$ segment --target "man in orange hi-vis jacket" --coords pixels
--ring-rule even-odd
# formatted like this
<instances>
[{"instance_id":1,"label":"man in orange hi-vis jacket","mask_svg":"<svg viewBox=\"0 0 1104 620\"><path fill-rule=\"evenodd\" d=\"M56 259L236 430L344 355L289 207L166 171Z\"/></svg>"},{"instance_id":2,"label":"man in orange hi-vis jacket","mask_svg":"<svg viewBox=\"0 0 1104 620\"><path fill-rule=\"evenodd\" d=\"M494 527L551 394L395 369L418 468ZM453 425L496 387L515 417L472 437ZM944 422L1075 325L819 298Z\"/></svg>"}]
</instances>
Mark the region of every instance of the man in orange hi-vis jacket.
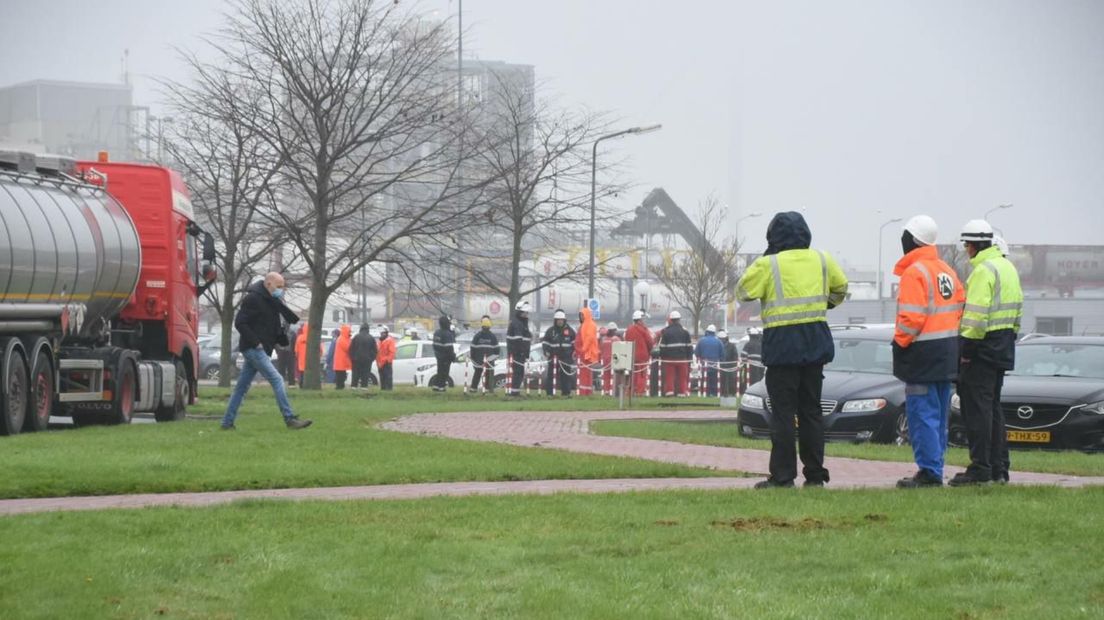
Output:
<instances>
[{"instance_id":1,"label":"man in orange hi-vis jacket","mask_svg":"<svg viewBox=\"0 0 1104 620\"><path fill-rule=\"evenodd\" d=\"M340 334L337 340L335 348L334 364L336 389L340 390L344 389L346 380L349 372L352 368L352 359L350 354L351 340L352 342L350 325L344 324L340 326Z\"/></svg>"},{"instance_id":2,"label":"man in orange hi-vis jacket","mask_svg":"<svg viewBox=\"0 0 1104 620\"><path fill-rule=\"evenodd\" d=\"M593 395L594 381L594 367L600 360L600 351L597 326L593 318L592 312L588 307L584 307L579 311L580 326L574 343L575 355L578 361L578 373L579 383L577 390L580 395Z\"/></svg>"},{"instance_id":3,"label":"man in orange hi-vis jacket","mask_svg":"<svg viewBox=\"0 0 1104 620\"><path fill-rule=\"evenodd\" d=\"M905 254L896 265L894 273L900 277L895 334L893 345L893 374L906 383L906 412L910 439L918 469L917 473L898 482L899 488L913 488L942 485L944 457L952 384L958 377L959 355L959 327L965 303L965 290L954 270L940 259L936 246L937 226L932 218L920 214L906 222L902 236L902 247Z\"/></svg>"}]
</instances>

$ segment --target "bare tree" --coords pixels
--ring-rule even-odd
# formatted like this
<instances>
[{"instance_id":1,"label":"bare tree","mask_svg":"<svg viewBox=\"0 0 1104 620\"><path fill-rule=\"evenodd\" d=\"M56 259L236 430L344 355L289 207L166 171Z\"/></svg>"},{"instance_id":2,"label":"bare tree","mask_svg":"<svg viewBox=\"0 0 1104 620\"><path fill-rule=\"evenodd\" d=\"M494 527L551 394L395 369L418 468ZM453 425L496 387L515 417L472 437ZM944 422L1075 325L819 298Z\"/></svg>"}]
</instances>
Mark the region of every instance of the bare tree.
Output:
<instances>
[{"instance_id":1,"label":"bare tree","mask_svg":"<svg viewBox=\"0 0 1104 620\"><path fill-rule=\"evenodd\" d=\"M533 85L493 72L474 126L481 139L481 147L471 160L476 174L488 179L486 199L489 205L463 234L454 236L462 267L474 287L506 297L510 308L520 299L563 280L579 279L589 273L589 264L572 265L554 274L526 274L525 254L532 249L563 247L569 234L583 232L589 220L591 168L590 148L596 138L610 130L607 116L590 112L559 109L539 98ZM622 189L612 181L601 182L596 191L599 200ZM604 177L611 176L612 164L599 168Z\"/></svg>"},{"instance_id":2,"label":"bare tree","mask_svg":"<svg viewBox=\"0 0 1104 620\"><path fill-rule=\"evenodd\" d=\"M263 141L251 122L244 120L259 93L217 64L200 63L195 56L183 55L193 73L189 83L164 83L174 120L163 144L168 161L182 172L190 190L192 202L200 225L215 237L217 261L222 275L220 284L207 290L205 295L219 313L221 328L220 386L230 385L231 347L234 316L246 288L255 277L266 270L267 258L283 239L278 230L258 215L262 209L271 209L274 203L273 184L280 163L278 155Z\"/></svg>"},{"instance_id":3,"label":"bare tree","mask_svg":"<svg viewBox=\"0 0 1104 620\"><path fill-rule=\"evenodd\" d=\"M366 0L281 2L276 0L240 0L215 45L231 73L257 87L262 93L246 118L281 161L280 205L267 213L299 251L310 276L310 321L321 322L330 295L371 263L400 260L401 246L429 236L443 235L463 224L462 216L476 205L475 190L459 174L467 152L463 137L468 123L457 107L452 69L453 38L444 23L425 21L401 10L395 2ZM318 388L320 329L308 332L305 388Z\"/></svg>"},{"instance_id":4,"label":"bare tree","mask_svg":"<svg viewBox=\"0 0 1104 620\"><path fill-rule=\"evenodd\" d=\"M734 287L738 268L739 241L733 236L722 235L728 213L716 197L711 195L700 204L696 224L701 234L699 241L684 253L651 269L653 276L668 289L673 301L690 312L692 320L694 338L698 336L701 318L707 309L718 304L727 303Z\"/></svg>"}]
</instances>

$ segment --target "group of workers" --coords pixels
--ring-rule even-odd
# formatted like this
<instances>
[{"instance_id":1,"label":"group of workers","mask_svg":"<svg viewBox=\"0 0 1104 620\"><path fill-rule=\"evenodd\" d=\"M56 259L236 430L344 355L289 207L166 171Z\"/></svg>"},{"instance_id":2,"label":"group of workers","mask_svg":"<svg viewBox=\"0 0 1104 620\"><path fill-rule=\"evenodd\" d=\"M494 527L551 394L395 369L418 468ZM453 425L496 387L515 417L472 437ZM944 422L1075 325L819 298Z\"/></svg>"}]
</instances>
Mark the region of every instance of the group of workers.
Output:
<instances>
[{"instance_id":1,"label":"group of workers","mask_svg":"<svg viewBox=\"0 0 1104 620\"><path fill-rule=\"evenodd\" d=\"M1008 482L1010 465L1000 396L1005 372L1012 369L1024 300L1017 271L1001 250L990 224L983 220L970 220L959 235L973 268L964 287L953 269L939 257L936 245L938 229L934 219L921 214L908 220L900 236L903 255L893 271L900 279L893 349L893 374L905 383L908 430L918 472L897 482L902 489L942 485L952 387L956 383L969 444L970 466L949 481L954 486ZM830 254L811 248L811 233L801 213L777 213L767 227L767 251L749 266L735 287L740 301L760 301L763 328L760 352L770 404L771 441L770 476L755 488L794 487L800 455L805 486L822 486L831 479L824 462L824 439L821 402L823 367L834 359L834 345L826 313L846 300L848 280ZM287 426L293 430L311 425L293 415L282 378L269 357L275 347L291 345L281 322L296 323L299 318L283 304L284 280L279 273L271 273L248 289L235 322L245 363L222 422L222 429L233 430L237 411L256 373L270 381ZM577 383L582 394L594 391L594 373L607 371L611 347L618 337L615 324L601 338L589 308L580 309L578 331L569 325L562 309L540 340L547 362L545 392L570 394ZM656 339L644 324L644 312L636 311L623 339L634 343L632 390L644 394L645 373L636 370L651 363L653 349L658 350L665 396L687 393L691 356L715 362L728 355L711 327L694 348L676 310ZM343 326L333 344L335 379L339 390L352 370L354 387L365 386L372 361L379 365L381 388L388 389L396 345L384 327L377 344L364 325L354 339L348 326ZM520 395L533 338L529 325L529 302L517 303L507 334L508 396ZM486 315L470 349L476 371L471 387L494 380L488 364L498 355L499 344ZM444 389L455 354L455 337L449 317L441 317L432 341L437 361L434 389ZM295 339L299 373L304 370L308 326L304 326ZM718 366L708 365L704 379L716 391Z\"/></svg>"},{"instance_id":2,"label":"group of workers","mask_svg":"<svg viewBox=\"0 0 1104 620\"><path fill-rule=\"evenodd\" d=\"M901 239L903 255L893 272L901 278L893 344L893 373L906 384L906 409L909 437L919 471L896 484L903 489L942 485L952 385L956 383L966 429L971 462L968 468L948 481L953 486L1008 482L1010 465L1000 395L1004 373L1012 369L1023 300L1018 273L999 247L992 228L985 220L971 220L959 235L973 268L964 288L952 267L940 259L936 246L938 229L934 219L921 214L906 222ZM797 457L800 453L805 486L822 486L830 480L824 464L824 441L821 402L823 367L834 358L834 345L827 321L827 311L845 301L848 283L840 267L826 252L810 249L811 233L803 217L794 211L775 214L767 229L767 252L750 265L737 284L737 297L743 301L759 300L763 326L762 355L770 404L771 441L770 476L755 488L792 487L797 477Z\"/></svg>"}]
</instances>

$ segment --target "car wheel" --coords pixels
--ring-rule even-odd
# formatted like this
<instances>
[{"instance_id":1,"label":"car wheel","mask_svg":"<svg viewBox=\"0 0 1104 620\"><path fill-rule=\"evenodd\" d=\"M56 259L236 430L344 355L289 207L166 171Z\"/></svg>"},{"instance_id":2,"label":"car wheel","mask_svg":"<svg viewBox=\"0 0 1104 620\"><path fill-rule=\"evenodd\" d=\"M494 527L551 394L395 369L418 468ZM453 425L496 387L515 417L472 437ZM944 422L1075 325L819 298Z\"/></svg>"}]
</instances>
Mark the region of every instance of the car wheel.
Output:
<instances>
[{"instance_id":1,"label":"car wheel","mask_svg":"<svg viewBox=\"0 0 1104 620\"><path fill-rule=\"evenodd\" d=\"M209 366L204 370L203 375L205 379L210 380L218 381L220 376L220 367L218 364Z\"/></svg>"},{"instance_id":2,"label":"car wheel","mask_svg":"<svg viewBox=\"0 0 1104 620\"><path fill-rule=\"evenodd\" d=\"M494 386L496 390L504 390L507 386L507 379L506 375L497 375L494 380Z\"/></svg>"},{"instance_id":3,"label":"car wheel","mask_svg":"<svg viewBox=\"0 0 1104 620\"><path fill-rule=\"evenodd\" d=\"M908 424L906 412L902 411L897 416L894 425L894 440L897 445L906 445L910 443Z\"/></svg>"}]
</instances>

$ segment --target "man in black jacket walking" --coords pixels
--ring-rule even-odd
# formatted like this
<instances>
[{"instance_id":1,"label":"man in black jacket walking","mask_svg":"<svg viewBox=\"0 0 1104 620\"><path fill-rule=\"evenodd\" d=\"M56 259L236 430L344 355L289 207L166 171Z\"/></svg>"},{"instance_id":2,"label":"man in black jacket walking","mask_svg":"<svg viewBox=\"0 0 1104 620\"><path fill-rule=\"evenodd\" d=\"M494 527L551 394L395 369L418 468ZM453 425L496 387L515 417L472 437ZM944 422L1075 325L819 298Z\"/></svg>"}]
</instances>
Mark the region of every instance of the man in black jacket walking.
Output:
<instances>
[{"instance_id":1,"label":"man in black jacket walking","mask_svg":"<svg viewBox=\"0 0 1104 620\"><path fill-rule=\"evenodd\" d=\"M234 430L238 410L256 375L260 373L271 385L287 427L294 430L304 428L311 424L312 420L302 420L295 416L288 400L285 383L273 364L270 357L275 346L288 344L286 331L281 322L281 318L289 323L298 322L299 317L281 302L284 292L284 279L280 273L269 272L264 279L251 285L248 289L235 320L235 327L240 335L239 348L244 358L244 364L221 424L222 430Z\"/></svg>"},{"instance_id":2,"label":"man in black jacket walking","mask_svg":"<svg viewBox=\"0 0 1104 620\"><path fill-rule=\"evenodd\" d=\"M484 315L481 320L481 331L473 337L470 350L470 358L474 367L473 378L470 387L472 391L477 390L481 379L484 379L486 391L493 393L494 381L494 362L499 353L499 343L496 336L491 331L492 322L489 316Z\"/></svg>"},{"instance_id":3,"label":"man in black jacket walking","mask_svg":"<svg viewBox=\"0 0 1104 620\"><path fill-rule=\"evenodd\" d=\"M439 321L439 329L435 331L433 338L433 344L437 365L437 373L431 381L434 391L443 392L447 390L450 373L451 365L456 359L455 346L455 335L451 328L451 322L448 316L440 316Z\"/></svg>"},{"instance_id":4,"label":"man in black jacket walking","mask_svg":"<svg viewBox=\"0 0 1104 620\"><path fill-rule=\"evenodd\" d=\"M352 359L353 372L351 388L369 388L369 379L372 367L377 355L377 347L375 339L370 334L369 325L365 323L361 325L357 335L353 338L350 351Z\"/></svg>"}]
</instances>

